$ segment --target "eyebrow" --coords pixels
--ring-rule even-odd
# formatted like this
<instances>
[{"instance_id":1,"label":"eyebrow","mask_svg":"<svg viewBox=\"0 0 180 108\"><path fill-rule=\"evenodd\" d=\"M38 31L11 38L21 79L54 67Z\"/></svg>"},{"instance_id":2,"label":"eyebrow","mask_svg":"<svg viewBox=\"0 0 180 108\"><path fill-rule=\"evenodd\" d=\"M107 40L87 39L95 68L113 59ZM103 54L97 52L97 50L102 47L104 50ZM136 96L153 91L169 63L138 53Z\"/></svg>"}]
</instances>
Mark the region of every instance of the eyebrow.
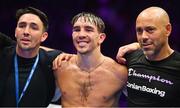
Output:
<instances>
[{"instance_id":1,"label":"eyebrow","mask_svg":"<svg viewBox=\"0 0 180 108\"><path fill-rule=\"evenodd\" d=\"M94 27L87 25L85 25L84 28L90 28L94 29ZM80 26L73 26L73 29L78 28L80 28Z\"/></svg>"},{"instance_id":2,"label":"eyebrow","mask_svg":"<svg viewBox=\"0 0 180 108\"><path fill-rule=\"evenodd\" d=\"M94 27L90 26L85 26L85 28L92 29L94 29Z\"/></svg>"}]
</instances>

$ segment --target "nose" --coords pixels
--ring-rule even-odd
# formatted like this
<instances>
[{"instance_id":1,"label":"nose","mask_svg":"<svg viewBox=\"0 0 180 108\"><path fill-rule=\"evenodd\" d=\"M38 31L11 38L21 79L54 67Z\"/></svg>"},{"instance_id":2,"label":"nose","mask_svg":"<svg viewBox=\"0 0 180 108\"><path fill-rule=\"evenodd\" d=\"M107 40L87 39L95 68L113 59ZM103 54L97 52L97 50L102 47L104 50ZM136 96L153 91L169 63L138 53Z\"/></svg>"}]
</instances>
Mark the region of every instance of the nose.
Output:
<instances>
[{"instance_id":1,"label":"nose","mask_svg":"<svg viewBox=\"0 0 180 108\"><path fill-rule=\"evenodd\" d=\"M81 31L78 33L78 38L81 39L85 38L87 35L85 32Z\"/></svg>"},{"instance_id":2,"label":"nose","mask_svg":"<svg viewBox=\"0 0 180 108\"><path fill-rule=\"evenodd\" d=\"M148 39L148 35L146 31L144 30L142 34L142 39Z\"/></svg>"},{"instance_id":3,"label":"nose","mask_svg":"<svg viewBox=\"0 0 180 108\"><path fill-rule=\"evenodd\" d=\"M28 36L30 31L29 32L29 27L27 27L29 26L25 27L24 31L24 35L27 36Z\"/></svg>"}]
</instances>

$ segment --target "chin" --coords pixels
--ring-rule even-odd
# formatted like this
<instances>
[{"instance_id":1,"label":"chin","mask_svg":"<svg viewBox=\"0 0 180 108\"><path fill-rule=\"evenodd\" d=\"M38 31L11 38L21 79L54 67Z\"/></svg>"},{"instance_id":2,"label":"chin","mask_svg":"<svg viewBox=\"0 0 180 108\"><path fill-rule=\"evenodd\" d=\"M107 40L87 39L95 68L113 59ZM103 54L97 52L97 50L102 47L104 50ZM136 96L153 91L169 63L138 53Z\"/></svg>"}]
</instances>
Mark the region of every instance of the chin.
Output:
<instances>
[{"instance_id":1,"label":"chin","mask_svg":"<svg viewBox=\"0 0 180 108\"><path fill-rule=\"evenodd\" d=\"M82 54L86 54L88 52L82 51L78 51L78 53Z\"/></svg>"},{"instance_id":2,"label":"chin","mask_svg":"<svg viewBox=\"0 0 180 108\"><path fill-rule=\"evenodd\" d=\"M87 51L87 49L83 48L76 48L77 52L82 53L86 53Z\"/></svg>"},{"instance_id":3,"label":"chin","mask_svg":"<svg viewBox=\"0 0 180 108\"><path fill-rule=\"evenodd\" d=\"M154 55L154 51L143 51L144 54L149 57L153 55Z\"/></svg>"},{"instance_id":4,"label":"chin","mask_svg":"<svg viewBox=\"0 0 180 108\"><path fill-rule=\"evenodd\" d=\"M88 52L89 51L80 50L76 51L81 54L87 54Z\"/></svg>"}]
</instances>

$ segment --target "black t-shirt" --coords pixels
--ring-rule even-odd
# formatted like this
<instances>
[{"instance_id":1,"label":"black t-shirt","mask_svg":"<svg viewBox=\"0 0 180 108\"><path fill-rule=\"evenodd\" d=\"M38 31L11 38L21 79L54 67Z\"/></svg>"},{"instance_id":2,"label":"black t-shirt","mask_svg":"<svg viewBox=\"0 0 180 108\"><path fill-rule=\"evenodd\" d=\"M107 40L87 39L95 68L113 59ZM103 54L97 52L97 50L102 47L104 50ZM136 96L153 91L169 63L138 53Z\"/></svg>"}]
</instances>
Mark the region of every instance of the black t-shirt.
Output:
<instances>
[{"instance_id":1,"label":"black t-shirt","mask_svg":"<svg viewBox=\"0 0 180 108\"><path fill-rule=\"evenodd\" d=\"M52 68L52 62L55 58L55 57L61 53L61 51L54 50L54 51L47 52L42 49L40 49L40 58L38 62L37 66L30 82L30 83L19 104L20 107L34 107L32 106L41 107L47 107L51 101L53 96L54 96L55 86L55 81ZM0 69L0 73L2 71L7 72L3 75L5 76L4 80L5 85L3 85L3 94L1 97L1 103L0 101L1 106L8 106L12 107L16 106L15 84L15 80L14 61L15 47L8 47L10 48L5 48L3 51L4 54L3 61L8 60L7 62L1 63L2 64L4 68L3 69L5 70ZM23 58L18 56L19 78L19 84L20 90L19 94L21 94L22 89L23 89L26 82L27 78L28 77L33 64L34 64L35 58L27 59L28 58Z\"/></svg>"},{"instance_id":2,"label":"black t-shirt","mask_svg":"<svg viewBox=\"0 0 180 108\"><path fill-rule=\"evenodd\" d=\"M141 50L137 50L137 51L131 53L126 56L128 64L128 80L127 84L128 96L128 106L180 106L180 54L176 51L168 57L167 58L160 61L148 61Z\"/></svg>"}]
</instances>

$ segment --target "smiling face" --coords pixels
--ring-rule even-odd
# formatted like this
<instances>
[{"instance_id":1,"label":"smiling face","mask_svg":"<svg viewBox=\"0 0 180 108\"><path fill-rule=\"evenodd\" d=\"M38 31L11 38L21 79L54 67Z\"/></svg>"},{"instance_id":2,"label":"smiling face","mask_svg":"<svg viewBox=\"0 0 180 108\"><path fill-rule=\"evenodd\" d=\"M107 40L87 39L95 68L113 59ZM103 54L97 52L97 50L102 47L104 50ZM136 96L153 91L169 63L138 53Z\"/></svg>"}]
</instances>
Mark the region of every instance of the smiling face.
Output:
<instances>
[{"instance_id":1,"label":"smiling face","mask_svg":"<svg viewBox=\"0 0 180 108\"><path fill-rule=\"evenodd\" d=\"M72 35L73 39L73 43L78 53L85 54L89 52L91 52L96 49L100 49L100 46L102 42L103 42L105 38L105 34L104 33L100 33L97 28L97 26L93 23L89 21L83 17L79 17L77 21L75 23L74 22Z\"/></svg>"},{"instance_id":2,"label":"smiling face","mask_svg":"<svg viewBox=\"0 0 180 108\"><path fill-rule=\"evenodd\" d=\"M144 11L137 17L136 24L136 29L137 39L140 44L141 47L144 53L147 57L154 57L160 54L167 47L168 43L168 37L171 31L171 27L169 23L169 19L168 19L167 15L165 15L164 11L160 10L157 9L157 10L153 8L154 9L148 9Z\"/></svg>"},{"instance_id":3,"label":"smiling face","mask_svg":"<svg viewBox=\"0 0 180 108\"><path fill-rule=\"evenodd\" d=\"M48 35L47 32L44 32L43 24L39 17L36 15L29 13L23 15L19 18L15 32L15 36L17 40L17 49L18 49L22 50L27 51L39 48L41 42L45 41L45 39L46 39Z\"/></svg>"}]
</instances>

